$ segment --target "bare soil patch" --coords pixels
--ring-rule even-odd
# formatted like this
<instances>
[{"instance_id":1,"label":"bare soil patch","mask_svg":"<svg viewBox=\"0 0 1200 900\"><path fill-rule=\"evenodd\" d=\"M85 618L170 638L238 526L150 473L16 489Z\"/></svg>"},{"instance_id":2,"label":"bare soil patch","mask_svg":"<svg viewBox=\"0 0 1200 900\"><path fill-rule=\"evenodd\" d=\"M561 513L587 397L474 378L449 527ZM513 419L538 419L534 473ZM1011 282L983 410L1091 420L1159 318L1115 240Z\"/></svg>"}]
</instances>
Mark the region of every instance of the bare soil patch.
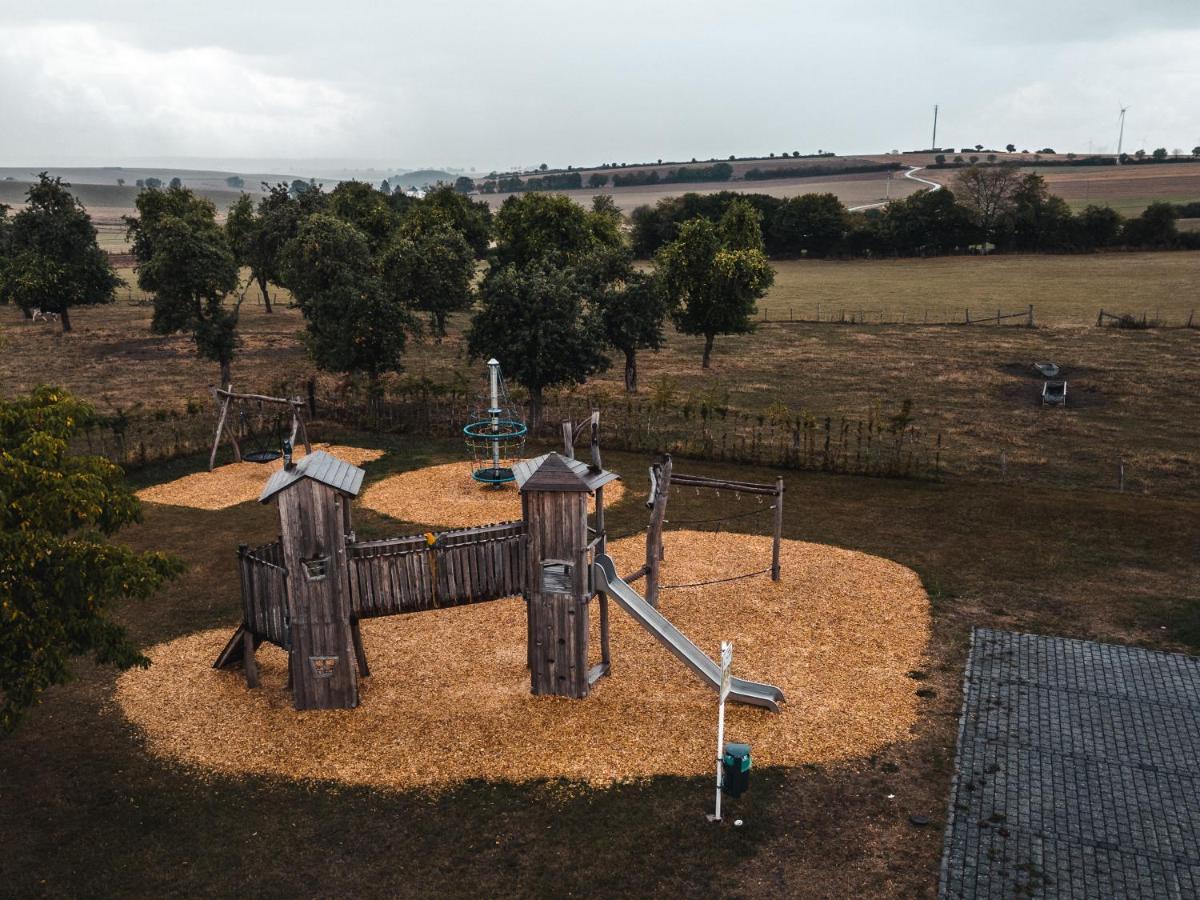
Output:
<instances>
[{"instance_id":1,"label":"bare soil patch","mask_svg":"<svg viewBox=\"0 0 1200 900\"><path fill-rule=\"evenodd\" d=\"M285 654L265 647L259 654L262 689L248 690L241 673L211 669L229 628L199 632L152 647L150 669L129 671L119 679L115 697L123 713L142 730L151 753L222 773L254 773L394 788L442 788L467 779L522 781L559 777L599 785L660 774L701 775L711 770L716 695L618 607L612 611L613 676L601 680L586 701L536 697L529 694L524 604L516 599L364 622L363 634L371 669L358 710L297 713L286 690ZM784 541L782 582L766 578L664 592L661 609L706 652L716 654L721 638L735 641L735 673L779 685L788 699L780 714L731 704L727 711L727 735L753 744L757 766L790 766L865 757L909 735L918 718L917 685L906 674L922 666L930 629L929 600L916 573L886 559L818 544ZM666 535L665 581L687 581L731 574L730 567L770 557L770 538L681 531ZM631 537L611 547L621 566L632 565L642 552L642 540Z\"/></svg>"}]
</instances>

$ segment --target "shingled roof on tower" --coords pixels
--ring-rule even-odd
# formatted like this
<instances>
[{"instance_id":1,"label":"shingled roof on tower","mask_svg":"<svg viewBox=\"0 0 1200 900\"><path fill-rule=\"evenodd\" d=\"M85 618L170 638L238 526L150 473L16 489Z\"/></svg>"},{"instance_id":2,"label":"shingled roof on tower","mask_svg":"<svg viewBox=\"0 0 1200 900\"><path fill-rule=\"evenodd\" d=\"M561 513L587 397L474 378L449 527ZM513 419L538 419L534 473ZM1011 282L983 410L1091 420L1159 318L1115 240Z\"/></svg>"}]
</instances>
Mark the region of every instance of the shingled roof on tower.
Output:
<instances>
[{"instance_id":1,"label":"shingled roof on tower","mask_svg":"<svg viewBox=\"0 0 1200 900\"><path fill-rule=\"evenodd\" d=\"M317 451L307 455L291 469L283 468L274 473L264 488L259 500L264 503L276 494L296 483L303 478L310 478L350 496L357 496L366 471L324 451Z\"/></svg>"},{"instance_id":2,"label":"shingled roof on tower","mask_svg":"<svg viewBox=\"0 0 1200 900\"><path fill-rule=\"evenodd\" d=\"M536 458L519 462L513 466L513 472L520 491L532 490L536 491L591 492L620 477L617 473L604 470L594 470L585 463L551 452Z\"/></svg>"}]
</instances>

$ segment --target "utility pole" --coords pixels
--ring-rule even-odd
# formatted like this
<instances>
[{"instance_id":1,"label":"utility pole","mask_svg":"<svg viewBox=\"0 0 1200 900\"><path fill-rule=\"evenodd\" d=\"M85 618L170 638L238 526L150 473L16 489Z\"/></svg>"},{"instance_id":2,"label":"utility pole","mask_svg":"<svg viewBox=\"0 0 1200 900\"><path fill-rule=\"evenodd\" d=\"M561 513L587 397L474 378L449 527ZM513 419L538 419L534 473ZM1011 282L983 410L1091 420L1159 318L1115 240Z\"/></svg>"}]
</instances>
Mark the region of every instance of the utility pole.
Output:
<instances>
[{"instance_id":1,"label":"utility pole","mask_svg":"<svg viewBox=\"0 0 1200 900\"><path fill-rule=\"evenodd\" d=\"M938 114L938 106L936 103L934 108L933 129L931 145L931 149L935 149L938 147L936 138Z\"/></svg>"}]
</instances>

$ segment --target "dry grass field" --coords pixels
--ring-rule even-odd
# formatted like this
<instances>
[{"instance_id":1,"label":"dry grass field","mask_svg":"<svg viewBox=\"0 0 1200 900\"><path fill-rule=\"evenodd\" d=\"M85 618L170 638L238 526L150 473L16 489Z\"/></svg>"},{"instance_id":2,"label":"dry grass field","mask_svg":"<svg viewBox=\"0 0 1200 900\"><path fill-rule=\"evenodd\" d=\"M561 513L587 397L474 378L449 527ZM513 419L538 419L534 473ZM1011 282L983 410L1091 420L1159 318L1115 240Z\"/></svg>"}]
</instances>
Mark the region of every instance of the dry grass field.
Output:
<instances>
[{"instance_id":1,"label":"dry grass field","mask_svg":"<svg viewBox=\"0 0 1200 900\"><path fill-rule=\"evenodd\" d=\"M761 306L763 319L754 335L717 338L712 370L700 369L701 340L671 333L664 351L640 355L642 391L675 402L691 397L725 398L733 407L759 411L774 404L820 416L863 415L876 403L895 404L910 398L921 427L944 435L944 463L951 471L995 478L1003 450L1009 477L1112 487L1118 458L1125 460L1131 490L1200 492L1200 329L1169 328L1133 331L1094 327L1098 307L1182 323L1195 305L1200 253L1141 253L1082 256L1010 256L850 262L800 261L777 264L777 284ZM188 398L206 401L217 368L197 358L188 338L155 336L148 331L151 309L133 288L118 305L74 313L75 332L64 337L53 325L27 324L12 308L0 308L5 349L0 358L0 381L7 396L44 381L54 381L110 410L116 407L181 407ZM233 367L235 384L271 391L284 381L297 385L313 371L303 349L301 318L283 303L268 317L252 292L243 309L241 349ZM407 358L406 375L446 383L459 374L473 379L480 368L465 357L460 315L444 343L416 342ZM835 312L908 321L961 319L964 306L983 316L1032 304L1038 327L813 324L788 320ZM1042 409L1031 363L1049 359L1061 365L1071 385L1067 410ZM620 366L593 380L591 388L621 396Z\"/></svg>"}]
</instances>

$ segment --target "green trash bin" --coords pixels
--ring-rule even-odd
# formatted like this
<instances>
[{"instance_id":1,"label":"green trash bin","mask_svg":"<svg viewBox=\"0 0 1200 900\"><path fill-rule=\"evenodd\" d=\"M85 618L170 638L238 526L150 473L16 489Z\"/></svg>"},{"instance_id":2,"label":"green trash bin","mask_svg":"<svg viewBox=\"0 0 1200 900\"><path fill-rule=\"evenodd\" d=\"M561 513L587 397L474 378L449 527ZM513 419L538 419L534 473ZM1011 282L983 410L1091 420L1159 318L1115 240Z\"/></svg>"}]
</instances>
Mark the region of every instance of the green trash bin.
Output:
<instances>
[{"instance_id":1,"label":"green trash bin","mask_svg":"<svg viewBox=\"0 0 1200 900\"><path fill-rule=\"evenodd\" d=\"M730 797L738 798L748 789L749 779L749 773L752 765L751 750L750 745L742 743L726 743L722 763L722 792Z\"/></svg>"}]
</instances>

